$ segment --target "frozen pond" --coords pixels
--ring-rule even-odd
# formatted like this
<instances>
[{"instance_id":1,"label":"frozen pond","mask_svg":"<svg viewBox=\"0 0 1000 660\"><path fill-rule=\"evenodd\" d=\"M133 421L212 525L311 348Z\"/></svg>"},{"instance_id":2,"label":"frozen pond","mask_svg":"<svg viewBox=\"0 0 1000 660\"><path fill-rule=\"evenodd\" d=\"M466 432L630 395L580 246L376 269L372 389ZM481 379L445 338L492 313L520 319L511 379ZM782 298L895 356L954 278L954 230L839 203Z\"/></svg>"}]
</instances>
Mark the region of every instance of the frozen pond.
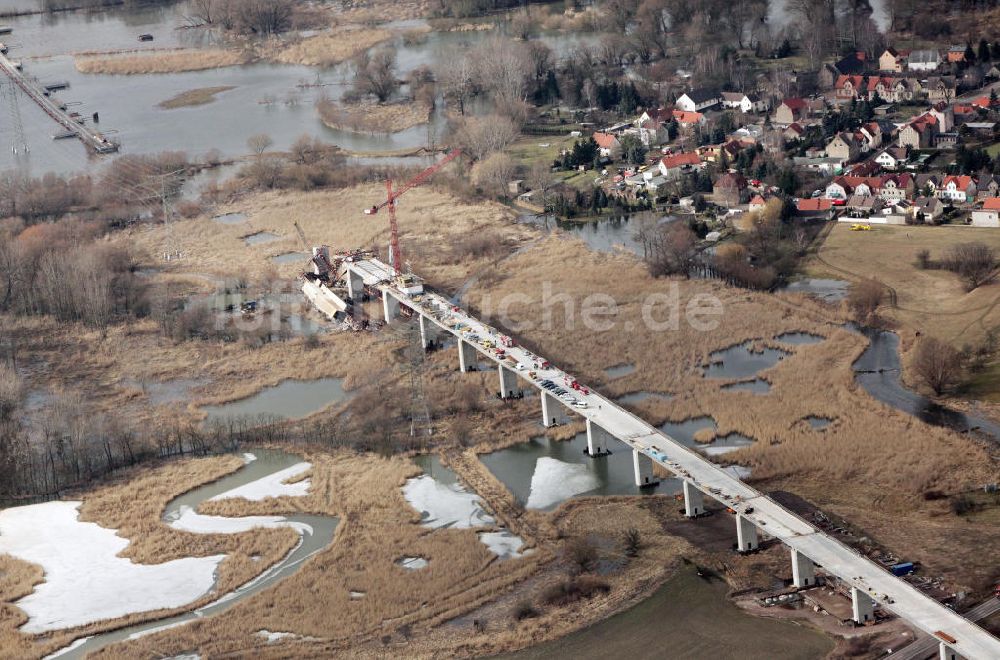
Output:
<instances>
[{"instance_id":1,"label":"frozen pond","mask_svg":"<svg viewBox=\"0 0 1000 660\"><path fill-rule=\"evenodd\" d=\"M643 246L634 236L639 223L635 216L626 216L579 221L569 221L560 219L554 216L526 214L519 217L519 222L530 224L549 231L561 230L573 237L582 239L592 250L609 253L618 250L623 250L643 257ZM664 223L678 219L674 216L665 216L659 222Z\"/></svg>"},{"instance_id":2,"label":"frozen pond","mask_svg":"<svg viewBox=\"0 0 1000 660\"><path fill-rule=\"evenodd\" d=\"M237 225L246 222L248 218L246 214L237 212L224 214L213 217L213 221L226 225Z\"/></svg>"},{"instance_id":3,"label":"frozen pond","mask_svg":"<svg viewBox=\"0 0 1000 660\"><path fill-rule=\"evenodd\" d=\"M816 334L805 332L789 332L780 334L775 337L775 341L792 345L809 345L819 343L824 341L825 337Z\"/></svg>"},{"instance_id":4,"label":"frozen pond","mask_svg":"<svg viewBox=\"0 0 1000 660\"><path fill-rule=\"evenodd\" d=\"M109 644L171 628L228 610L245 598L266 588L297 570L303 562L331 544L338 522L336 517L301 514L282 516L255 516L232 518L217 516L205 516L195 513L201 502L211 499L226 499L235 493L265 495L292 494L282 482L298 474L308 465L298 457L279 450L255 449L253 453L244 455L245 465L236 472L177 497L166 506L163 516L165 522L179 528L186 528L183 520L197 533L234 533L258 527L290 527L300 534L301 541L286 557L246 584L195 611L128 627L78 640L58 657L67 660L76 660ZM64 609L82 608L99 618L118 615L101 614L100 603L114 607L128 599L127 587L95 570L92 562L74 573L71 580L81 595L58 605ZM189 570L186 565L164 585L140 584L147 599L170 593L200 579L197 570ZM81 556L80 561L92 559L80 551L82 537L75 530L72 543L53 543L49 551L64 547ZM199 584L200 591L177 606L188 603L206 593L215 582L214 565L203 585ZM122 548L129 542L116 536L113 530L101 529ZM188 562L222 561L223 556L178 560ZM143 571L146 566L131 563L127 558L117 560ZM173 567L176 561L149 567L164 570ZM74 504L60 501L47 504ZM46 583L51 581L47 567ZM4 540L0 534L0 553ZM101 595L104 589L109 590L106 597ZM154 607L167 607L163 603Z\"/></svg>"},{"instance_id":5,"label":"frozen pond","mask_svg":"<svg viewBox=\"0 0 1000 660\"><path fill-rule=\"evenodd\" d=\"M649 400L659 400L666 401L672 399L672 395L664 393L647 391L637 391L620 396L616 399L618 403L625 405L634 405Z\"/></svg>"},{"instance_id":6,"label":"frozen pond","mask_svg":"<svg viewBox=\"0 0 1000 660\"><path fill-rule=\"evenodd\" d=\"M199 409L207 413L206 423L225 422L230 419L249 418L264 416L288 419L300 419L320 411L330 405L345 400L348 396L343 389L343 379L329 377L313 380L285 380L252 396L228 403L214 406L205 406Z\"/></svg>"},{"instance_id":7,"label":"frozen pond","mask_svg":"<svg viewBox=\"0 0 1000 660\"><path fill-rule=\"evenodd\" d=\"M422 557L404 557L396 561L396 563L407 570L419 570L427 567L429 564L428 560Z\"/></svg>"},{"instance_id":8,"label":"frozen pond","mask_svg":"<svg viewBox=\"0 0 1000 660\"><path fill-rule=\"evenodd\" d=\"M760 372L773 367L789 353L778 349L768 348L762 348L758 351L751 350L754 345L750 340L719 351L712 352L709 356L709 362L704 374L706 378L735 379L747 379L755 376Z\"/></svg>"},{"instance_id":9,"label":"frozen pond","mask_svg":"<svg viewBox=\"0 0 1000 660\"><path fill-rule=\"evenodd\" d=\"M272 242L278 240L283 237L273 233L265 231L260 231L243 237L243 239L248 246L258 245Z\"/></svg>"},{"instance_id":10,"label":"frozen pond","mask_svg":"<svg viewBox=\"0 0 1000 660\"><path fill-rule=\"evenodd\" d=\"M828 302L837 302L846 298L848 293L849 283L844 280L812 278L795 279L780 290L782 291L807 294Z\"/></svg>"},{"instance_id":11,"label":"frozen pond","mask_svg":"<svg viewBox=\"0 0 1000 660\"><path fill-rule=\"evenodd\" d=\"M305 266L310 256L303 252L288 252L270 257L271 262L278 265L301 263Z\"/></svg>"},{"instance_id":12,"label":"frozen pond","mask_svg":"<svg viewBox=\"0 0 1000 660\"><path fill-rule=\"evenodd\" d=\"M769 394L772 385L766 380L758 378L752 380L726 384L721 387L722 390L731 391L747 391L756 394Z\"/></svg>"},{"instance_id":13,"label":"frozen pond","mask_svg":"<svg viewBox=\"0 0 1000 660\"><path fill-rule=\"evenodd\" d=\"M414 462L424 470L425 474L408 480L403 489L404 496L409 504L421 514L421 524L432 529L447 528L463 529L498 525L496 519L485 511L479 496L468 490L453 471L444 466L437 455L422 455L414 458ZM482 532L478 534L479 540L501 559L518 558L533 551L522 550L523 540L504 529L493 532Z\"/></svg>"},{"instance_id":14,"label":"frozen pond","mask_svg":"<svg viewBox=\"0 0 1000 660\"><path fill-rule=\"evenodd\" d=\"M832 423L832 420L827 418L816 416L809 416L805 418L805 419L811 428L818 430L824 429Z\"/></svg>"},{"instance_id":15,"label":"frozen pond","mask_svg":"<svg viewBox=\"0 0 1000 660\"><path fill-rule=\"evenodd\" d=\"M636 370L636 366L633 364L621 364L608 368L604 370L606 376L611 379L621 378L630 374Z\"/></svg>"},{"instance_id":16,"label":"frozen pond","mask_svg":"<svg viewBox=\"0 0 1000 660\"><path fill-rule=\"evenodd\" d=\"M542 436L493 453L481 455L480 460L512 493L520 504L531 509L550 510L572 497L607 495L637 495L655 492L670 493L680 490L680 483L673 479L664 479L657 487L640 489L635 483L632 451L622 443L612 443L610 456L591 458L583 452L587 449L586 433L582 433L567 441L554 441Z\"/></svg>"},{"instance_id":17,"label":"frozen pond","mask_svg":"<svg viewBox=\"0 0 1000 660\"><path fill-rule=\"evenodd\" d=\"M710 443L698 442L695 435L715 433L717 428L716 422L712 417L704 416L688 419L681 422L667 422L660 426L659 429L675 440L689 447L695 448L710 456L725 454L753 444L754 440L738 433L733 433L720 437L715 437Z\"/></svg>"}]
</instances>

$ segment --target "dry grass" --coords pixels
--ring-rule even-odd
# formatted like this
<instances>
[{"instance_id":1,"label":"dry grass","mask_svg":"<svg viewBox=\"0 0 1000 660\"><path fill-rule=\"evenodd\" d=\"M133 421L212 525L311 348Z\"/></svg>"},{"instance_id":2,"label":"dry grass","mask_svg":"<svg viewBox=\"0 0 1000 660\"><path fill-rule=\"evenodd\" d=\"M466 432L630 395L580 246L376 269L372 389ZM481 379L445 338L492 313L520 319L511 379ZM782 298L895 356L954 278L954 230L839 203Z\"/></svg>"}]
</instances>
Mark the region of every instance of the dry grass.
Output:
<instances>
[{"instance_id":1,"label":"dry grass","mask_svg":"<svg viewBox=\"0 0 1000 660\"><path fill-rule=\"evenodd\" d=\"M173 630L109 648L97 656L103 658L147 656L154 652L171 654L194 648L210 655L249 651L248 645L265 646L265 642L253 634L256 630L291 631L320 640L309 645L307 655L322 655L389 634L407 626L418 629L468 610L530 575L545 555L541 553L524 559L501 562L477 539L477 530L441 529L432 531L419 525L419 515L405 502L400 489L406 479L421 472L409 460L399 457L388 459L366 456L309 453L306 458L313 463L312 488L308 496L289 501L304 511L341 516L333 545L306 562L298 572L220 615ZM273 505L250 502L203 505L203 513L271 514ZM422 556L430 561L428 568L410 572L394 563L402 556ZM350 591L365 592L364 598L351 599Z\"/></svg>"},{"instance_id":2,"label":"dry grass","mask_svg":"<svg viewBox=\"0 0 1000 660\"><path fill-rule=\"evenodd\" d=\"M298 536L290 529L260 529L238 534L196 534L174 530L161 521L161 515L167 503L180 494L230 473L244 464L237 456L219 457L178 460L154 469L134 469L123 474L118 482L101 487L83 497L79 519L113 529L131 542L120 555L139 563L154 564L191 556L229 555L218 567L215 589L187 606L132 615L78 627L71 632L61 631L34 636L25 635L15 629L26 617L10 602L30 591L32 585L44 579L41 568L0 555L0 596L3 602L0 620L0 648L11 657L40 657L65 645L69 640L141 622L163 618L199 607L247 582L286 555L295 545Z\"/></svg>"},{"instance_id":3,"label":"dry grass","mask_svg":"<svg viewBox=\"0 0 1000 660\"><path fill-rule=\"evenodd\" d=\"M988 285L967 293L957 275L944 270L921 270L915 265L919 250L928 249L933 259L940 259L955 244L975 241L984 242L1000 252L1000 233L986 229L966 227L875 227L869 232L851 232L846 224L837 224L816 256L806 265L812 274L855 281L862 278L876 278L897 292L898 308L884 307L883 314L910 328L932 335L959 347L966 343L977 344L990 328L1000 325L1000 284Z\"/></svg>"},{"instance_id":4,"label":"dry grass","mask_svg":"<svg viewBox=\"0 0 1000 660\"><path fill-rule=\"evenodd\" d=\"M643 322L642 303L648 293L669 291L671 281L650 279L644 268L628 255L603 256L589 252L581 242L554 237L501 263L499 283L473 288L468 295L476 307L496 307L506 295L521 294L532 302L515 301L509 307L511 321L531 324L519 334L530 346L591 384L601 384L605 368L624 363L640 365L634 373L607 383L601 390L610 395L642 390L671 392L676 396L668 401L650 399L637 408L653 423L711 414L717 422L719 436L738 431L759 441L753 446L728 455L727 459L753 467L755 481L778 483L822 505L852 507L851 521L863 527L875 518L865 513L875 500L881 513L905 514L910 521L940 516L940 507L923 501L922 494L931 488L954 493L998 478L997 464L981 446L965 437L923 423L874 401L854 384L851 364L865 347L866 339L839 327L844 317L804 298L754 293L704 281L677 282L681 311L698 292L715 296L724 305L717 329L698 332L681 318L676 330L657 332ZM700 367L710 352L750 339L767 344L775 335L790 331L807 331L828 337L824 343L802 346L766 374L773 387L767 397L719 388L726 381L702 378ZM975 547L950 548L946 555L931 539L914 538L912 544L894 546L963 582L989 563ZM588 330L580 320L580 301L598 291L615 298L618 308L611 331ZM566 324L563 304L551 306L551 327L545 326L545 310L539 302L547 286L553 295L567 294L576 304L574 323ZM823 433L814 432L800 420L810 414L838 420ZM980 524L978 532L1000 544L999 530ZM949 560L960 552L968 571Z\"/></svg>"},{"instance_id":5,"label":"dry grass","mask_svg":"<svg viewBox=\"0 0 1000 660\"><path fill-rule=\"evenodd\" d=\"M428 122L432 108L427 102L407 100L399 102L386 104L367 102L350 104L336 103L328 101L317 106L323 124L335 129L361 133L394 133Z\"/></svg>"},{"instance_id":6,"label":"dry grass","mask_svg":"<svg viewBox=\"0 0 1000 660\"><path fill-rule=\"evenodd\" d=\"M189 90L176 95L158 104L158 107L165 109L174 109L184 107L190 107L208 104L215 100L215 97L221 93L235 88L232 86L218 86L214 87L208 87Z\"/></svg>"},{"instance_id":7,"label":"dry grass","mask_svg":"<svg viewBox=\"0 0 1000 660\"><path fill-rule=\"evenodd\" d=\"M243 52L227 49L181 49L173 51L154 51L146 53L140 52L108 55L78 56L74 58L76 69L82 73L126 75L140 74L171 73L202 70L246 64L249 60L248 56Z\"/></svg>"},{"instance_id":8,"label":"dry grass","mask_svg":"<svg viewBox=\"0 0 1000 660\"><path fill-rule=\"evenodd\" d=\"M295 43L280 45L272 57L276 62L317 66L327 66L343 62L376 45L391 38L394 34L387 29L351 26L344 28L337 28L321 34L303 39Z\"/></svg>"}]
</instances>

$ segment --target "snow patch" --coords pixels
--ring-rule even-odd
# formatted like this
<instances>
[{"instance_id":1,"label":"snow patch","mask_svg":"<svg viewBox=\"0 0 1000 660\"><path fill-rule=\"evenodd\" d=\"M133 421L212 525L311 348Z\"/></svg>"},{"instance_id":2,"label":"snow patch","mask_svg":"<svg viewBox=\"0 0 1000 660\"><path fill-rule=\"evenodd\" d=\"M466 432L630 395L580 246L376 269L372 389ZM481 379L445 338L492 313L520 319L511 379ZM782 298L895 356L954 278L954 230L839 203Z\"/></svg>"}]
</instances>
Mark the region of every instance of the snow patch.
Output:
<instances>
[{"instance_id":1,"label":"snow patch","mask_svg":"<svg viewBox=\"0 0 1000 660\"><path fill-rule=\"evenodd\" d=\"M272 497L299 497L307 495L310 485L310 480L306 479L290 484L283 483L303 473L313 467L307 462L302 462L259 479L210 498L211 501L232 498L241 498L251 501L259 501Z\"/></svg>"},{"instance_id":2,"label":"snow patch","mask_svg":"<svg viewBox=\"0 0 1000 660\"><path fill-rule=\"evenodd\" d=\"M404 557L396 561L396 563L407 570L419 570L425 568L429 565L429 561L425 558L421 557Z\"/></svg>"},{"instance_id":3,"label":"snow patch","mask_svg":"<svg viewBox=\"0 0 1000 660\"><path fill-rule=\"evenodd\" d=\"M252 453L247 452L243 454L243 459L245 464L248 464L258 459L257 458L256 455Z\"/></svg>"},{"instance_id":4,"label":"snow patch","mask_svg":"<svg viewBox=\"0 0 1000 660\"><path fill-rule=\"evenodd\" d=\"M296 633L262 630L256 632L257 636L265 638L268 644L273 644L286 639L295 639L307 641L317 641L317 638L303 636Z\"/></svg>"},{"instance_id":5,"label":"snow patch","mask_svg":"<svg viewBox=\"0 0 1000 660\"><path fill-rule=\"evenodd\" d=\"M92 638L90 636L77 639L67 646L46 656L44 656L42 660L51 660L62 656L84 644Z\"/></svg>"},{"instance_id":6,"label":"snow patch","mask_svg":"<svg viewBox=\"0 0 1000 660\"><path fill-rule=\"evenodd\" d=\"M35 586L34 591L15 603L30 619L20 630L27 633L38 633L76 626L138 612L183 606L199 598L212 588L216 570L225 555L179 559L156 565L136 564L117 555L129 545L129 541L94 523L80 521L78 509L81 503L57 501L0 510L0 552L41 566L45 572L45 582Z\"/></svg>"},{"instance_id":7,"label":"snow patch","mask_svg":"<svg viewBox=\"0 0 1000 660\"><path fill-rule=\"evenodd\" d=\"M201 534L221 533L228 534L245 532L257 528L267 528L290 527L300 534L312 534L313 529L309 525L288 520L280 516L249 516L236 518L198 514L192 507L184 505L179 508L177 512L167 517L168 524L175 529Z\"/></svg>"},{"instance_id":8,"label":"snow patch","mask_svg":"<svg viewBox=\"0 0 1000 660\"><path fill-rule=\"evenodd\" d=\"M550 457L540 457L537 461L531 482L530 491L526 505L527 509L545 509L572 497L598 488L601 484L600 479L590 471L589 466L585 465L567 463Z\"/></svg>"},{"instance_id":9,"label":"snow patch","mask_svg":"<svg viewBox=\"0 0 1000 660\"><path fill-rule=\"evenodd\" d=\"M494 524L495 520L484 511L478 496L465 490L460 483L443 484L429 476L426 475L409 479L403 489L404 496L408 503L422 513L422 524L433 529L449 527L456 528L468 528Z\"/></svg>"},{"instance_id":10,"label":"snow patch","mask_svg":"<svg viewBox=\"0 0 1000 660\"><path fill-rule=\"evenodd\" d=\"M504 530L497 532L482 532L478 534L479 540L501 559L519 558L533 553L534 549L521 550L524 544L524 540L508 531Z\"/></svg>"}]
</instances>

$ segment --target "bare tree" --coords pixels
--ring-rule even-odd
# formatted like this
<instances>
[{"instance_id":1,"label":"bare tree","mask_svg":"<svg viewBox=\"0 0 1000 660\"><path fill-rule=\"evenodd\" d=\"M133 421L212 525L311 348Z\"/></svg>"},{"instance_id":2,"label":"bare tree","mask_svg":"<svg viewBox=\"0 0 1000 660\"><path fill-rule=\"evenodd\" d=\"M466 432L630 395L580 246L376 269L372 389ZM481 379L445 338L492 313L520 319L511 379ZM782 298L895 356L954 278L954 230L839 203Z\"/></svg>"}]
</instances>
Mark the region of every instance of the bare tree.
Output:
<instances>
[{"instance_id":1,"label":"bare tree","mask_svg":"<svg viewBox=\"0 0 1000 660\"><path fill-rule=\"evenodd\" d=\"M507 197L508 184L513 178L516 166L513 160L506 154L498 151L491 154L480 163L477 168L477 178L480 184L489 192L503 198Z\"/></svg>"},{"instance_id":2,"label":"bare tree","mask_svg":"<svg viewBox=\"0 0 1000 660\"><path fill-rule=\"evenodd\" d=\"M958 351L945 342L932 337L922 337L916 347L912 364L915 373L938 395L960 382L962 372L961 357Z\"/></svg>"},{"instance_id":3,"label":"bare tree","mask_svg":"<svg viewBox=\"0 0 1000 660\"><path fill-rule=\"evenodd\" d=\"M954 245L945 256L944 264L947 269L957 274L965 281L967 290L971 291L994 280L998 273L998 267L996 255L992 247L980 242L971 242Z\"/></svg>"},{"instance_id":4,"label":"bare tree","mask_svg":"<svg viewBox=\"0 0 1000 660\"><path fill-rule=\"evenodd\" d=\"M855 318L864 323L871 322L883 300L885 287L880 281L866 278L852 284L848 297L848 305Z\"/></svg>"},{"instance_id":5,"label":"bare tree","mask_svg":"<svg viewBox=\"0 0 1000 660\"><path fill-rule=\"evenodd\" d=\"M386 101L399 89L399 82L395 74L396 64L396 52L394 48L386 47L371 53L364 51L355 59L354 66L355 75L354 82L354 90L361 94L375 96L381 104Z\"/></svg>"},{"instance_id":6,"label":"bare tree","mask_svg":"<svg viewBox=\"0 0 1000 660\"><path fill-rule=\"evenodd\" d=\"M508 118L495 115L482 117L466 117L457 130L456 137L463 150L477 160L481 160L486 156L492 153L503 150L518 138L519 132L514 123Z\"/></svg>"},{"instance_id":7,"label":"bare tree","mask_svg":"<svg viewBox=\"0 0 1000 660\"><path fill-rule=\"evenodd\" d=\"M253 135L247 140L247 145L255 155L259 157L262 156L265 151L273 145L273 140L269 135L261 133Z\"/></svg>"},{"instance_id":8,"label":"bare tree","mask_svg":"<svg viewBox=\"0 0 1000 660\"><path fill-rule=\"evenodd\" d=\"M438 84L446 98L456 101L459 105L460 114L464 115L465 105L468 99L474 95L476 90L474 62L463 49L453 48L443 52L441 58L434 67L435 74Z\"/></svg>"},{"instance_id":9,"label":"bare tree","mask_svg":"<svg viewBox=\"0 0 1000 660\"><path fill-rule=\"evenodd\" d=\"M674 274L682 274L687 277L693 264L696 253L697 237L684 221L663 222L651 217L644 220L636 234L637 239L643 243L646 260L651 274L656 277Z\"/></svg>"}]
</instances>

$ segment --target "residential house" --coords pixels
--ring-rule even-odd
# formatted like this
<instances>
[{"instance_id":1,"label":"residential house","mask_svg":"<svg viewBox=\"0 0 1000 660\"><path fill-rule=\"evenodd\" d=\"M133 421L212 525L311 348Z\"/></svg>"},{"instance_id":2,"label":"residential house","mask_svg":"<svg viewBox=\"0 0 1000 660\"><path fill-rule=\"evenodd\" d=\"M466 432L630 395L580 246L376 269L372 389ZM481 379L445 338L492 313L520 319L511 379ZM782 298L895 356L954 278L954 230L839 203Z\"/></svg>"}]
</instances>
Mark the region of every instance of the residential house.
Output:
<instances>
[{"instance_id":1,"label":"residential house","mask_svg":"<svg viewBox=\"0 0 1000 660\"><path fill-rule=\"evenodd\" d=\"M941 186L936 192L937 198L956 203L971 203L975 198L977 190L976 184L972 176L962 175L960 176L949 176L944 179Z\"/></svg>"},{"instance_id":2,"label":"residential house","mask_svg":"<svg viewBox=\"0 0 1000 660\"><path fill-rule=\"evenodd\" d=\"M721 96L715 91L703 88L692 90L683 94L676 100L675 105L678 109L688 112L698 112L715 107L722 102Z\"/></svg>"},{"instance_id":3,"label":"residential house","mask_svg":"<svg viewBox=\"0 0 1000 660\"><path fill-rule=\"evenodd\" d=\"M882 143L883 134L881 126L876 122L869 122L862 125L857 132L861 137L865 147L862 151L866 152L880 147Z\"/></svg>"},{"instance_id":4,"label":"residential house","mask_svg":"<svg viewBox=\"0 0 1000 660\"><path fill-rule=\"evenodd\" d=\"M797 207L797 216L812 219L828 220L832 219L834 212L834 207L833 200L822 198L807 198L798 200Z\"/></svg>"},{"instance_id":5,"label":"residential house","mask_svg":"<svg viewBox=\"0 0 1000 660\"><path fill-rule=\"evenodd\" d=\"M884 205L883 201L879 197L859 195L852 195L845 206L848 210L848 216L856 218L866 218L880 211Z\"/></svg>"},{"instance_id":6,"label":"residential house","mask_svg":"<svg viewBox=\"0 0 1000 660\"><path fill-rule=\"evenodd\" d=\"M749 212L757 212L762 211L765 207L767 203L763 196L757 193L750 201L748 207Z\"/></svg>"},{"instance_id":7,"label":"residential house","mask_svg":"<svg viewBox=\"0 0 1000 660\"><path fill-rule=\"evenodd\" d=\"M704 168L704 164L696 153L687 152L689 153L681 153L663 157L658 163L657 168L660 174L670 180L678 178L684 173ZM648 174L653 170L647 170Z\"/></svg>"},{"instance_id":8,"label":"residential house","mask_svg":"<svg viewBox=\"0 0 1000 660\"><path fill-rule=\"evenodd\" d=\"M934 197L919 197L914 204L914 219L929 224L935 224L943 216L944 210L944 204L938 199Z\"/></svg>"},{"instance_id":9,"label":"residential house","mask_svg":"<svg viewBox=\"0 0 1000 660\"><path fill-rule=\"evenodd\" d=\"M908 154L906 149L901 147L889 147L877 155L874 160L883 168L889 170L898 170L904 167L908 159Z\"/></svg>"},{"instance_id":10,"label":"residential house","mask_svg":"<svg viewBox=\"0 0 1000 660\"><path fill-rule=\"evenodd\" d=\"M863 74L867 66L868 60L867 54L863 51L857 51L847 55L832 66L840 74L852 75Z\"/></svg>"},{"instance_id":11,"label":"residential house","mask_svg":"<svg viewBox=\"0 0 1000 660\"><path fill-rule=\"evenodd\" d=\"M866 95L866 78L861 75L840 75L834 83L834 91L836 98L845 100L861 98Z\"/></svg>"},{"instance_id":12,"label":"residential house","mask_svg":"<svg viewBox=\"0 0 1000 660\"><path fill-rule=\"evenodd\" d=\"M879 59L879 70L900 73L901 73L906 65L907 60L905 55L890 47L883 52Z\"/></svg>"},{"instance_id":13,"label":"residential house","mask_svg":"<svg viewBox=\"0 0 1000 660\"><path fill-rule=\"evenodd\" d=\"M940 101L932 106L926 113L936 117L938 128L941 132L949 132L955 127L955 118L952 106L942 101Z\"/></svg>"},{"instance_id":14,"label":"residential house","mask_svg":"<svg viewBox=\"0 0 1000 660\"><path fill-rule=\"evenodd\" d=\"M973 210L971 214L971 225L977 227L1000 227L1000 198L996 197L992 197L985 200L981 209Z\"/></svg>"},{"instance_id":15,"label":"residential house","mask_svg":"<svg viewBox=\"0 0 1000 660\"><path fill-rule=\"evenodd\" d=\"M931 147L934 142L934 137L937 131L937 120L934 115L927 113L911 120L907 125L900 129L897 140L900 147L909 147L913 149L926 149Z\"/></svg>"},{"instance_id":16,"label":"residential house","mask_svg":"<svg viewBox=\"0 0 1000 660\"><path fill-rule=\"evenodd\" d=\"M879 182L878 196L888 203L893 203L905 200L912 199L915 188L915 183L913 177L908 174L902 174L900 175L888 175L881 178Z\"/></svg>"},{"instance_id":17,"label":"residential house","mask_svg":"<svg viewBox=\"0 0 1000 660\"><path fill-rule=\"evenodd\" d=\"M800 123L804 121L808 115L808 104L803 98L786 98L782 102L776 109L772 118L772 123L778 126L788 126L794 123Z\"/></svg>"},{"instance_id":18,"label":"residential house","mask_svg":"<svg viewBox=\"0 0 1000 660\"><path fill-rule=\"evenodd\" d=\"M634 123L638 135L643 144L648 147L660 144L668 140L668 132L667 125L672 119L671 111L661 107L654 110L650 110L644 111Z\"/></svg>"},{"instance_id":19,"label":"residential house","mask_svg":"<svg viewBox=\"0 0 1000 660\"><path fill-rule=\"evenodd\" d=\"M851 161L857 159L860 152L859 144L853 133L843 132L834 136L826 146L826 153L828 157L840 159L844 161Z\"/></svg>"},{"instance_id":20,"label":"residential house","mask_svg":"<svg viewBox=\"0 0 1000 660\"><path fill-rule=\"evenodd\" d=\"M724 108L736 109L745 114L766 112L767 108L767 104L756 95L750 95L740 92L724 92L722 96Z\"/></svg>"},{"instance_id":21,"label":"residential house","mask_svg":"<svg viewBox=\"0 0 1000 660\"><path fill-rule=\"evenodd\" d=\"M915 178L915 184L917 193L925 197L932 197L936 198L937 190L941 184L941 179L938 175L929 173L917 174Z\"/></svg>"},{"instance_id":22,"label":"residential house","mask_svg":"<svg viewBox=\"0 0 1000 660\"><path fill-rule=\"evenodd\" d=\"M933 104L942 101L949 104L955 98L957 86L954 76L936 76L929 79L922 84L923 90L926 94L928 101Z\"/></svg>"},{"instance_id":23,"label":"residential house","mask_svg":"<svg viewBox=\"0 0 1000 660\"><path fill-rule=\"evenodd\" d=\"M716 202L725 204L729 206L735 206L740 204L743 192L747 190L748 185L746 180L741 174L729 172L720 176L713 184L713 196Z\"/></svg>"},{"instance_id":24,"label":"residential house","mask_svg":"<svg viewBox=\"0 0 1000 660\"><path fill-rule=\"evenodd\" d=\"M677 122L679 129L686 131L691 131L695 128L706 124L706 118L702 113L674 110L672 113L673 120Z\"/></svg>"},{"instance_id":25,"label":"residential house","mask_svg":"<svg viewBox=\"0 0 1000 660\"><path fill-rule=\"evenodd\" d=\"M802 138L805 133L805 129L798 122L793 122L785 128L781 135L787 140L797 140Z\"/></svg>"},{"instance_id":26,"label":"residential house","mask_svg":"<svg viewBox=\"0 0 1000 660\"><path fill-rule=\"evenodd\" d=\"M937 133L934 137L934 146L939 149L953 149L957 147L959 139L959 134L956 132L949 132L945 133Z\"/></svg>"},{"instance_id":27,"label":"residential house","mask_svg":"<svg viewBox=\"0 0 1000 660\"><path fill-rule=\"evenodd\" d=\"M619 158L622 154L622 148L620 143L616 136L605 132L595 132L592 136L598 146L601 157L609 158L613 160Z\"/></svg>"},{"instance_id":28,"label":"residential house","mask_svg":"<svg viewBox=\"0 0 1000 660\"><path fill-rule=\"evenodd\" d=\"M939 51L932 49L915 50L910 53L907 59L906 65L908 70L925 72L930 71L936 71L942 63L941 55Z\"/></svg>"},{"instance_id":29,"label":"residential house","mask_svg":"<svg viewBox=\"0 0 1000 660\"><path fill-rule=\"evenodd\" d=\"M961 63L965 62L966 46L958 44L949 47L946 54L946 60L950 63Z\"/></svg>"},{"instance_id":30,"label":"residential house","mask_svg":"<svg viewBox=\"0 0 1000 660\"><path fill-rule=\"evenodd\" d=\"M984 201L988 198L996 197L1000 196L1000 179L992 174L986 174L979 177L977 181L977 199Z\"/></svg>"}]
</instances>

